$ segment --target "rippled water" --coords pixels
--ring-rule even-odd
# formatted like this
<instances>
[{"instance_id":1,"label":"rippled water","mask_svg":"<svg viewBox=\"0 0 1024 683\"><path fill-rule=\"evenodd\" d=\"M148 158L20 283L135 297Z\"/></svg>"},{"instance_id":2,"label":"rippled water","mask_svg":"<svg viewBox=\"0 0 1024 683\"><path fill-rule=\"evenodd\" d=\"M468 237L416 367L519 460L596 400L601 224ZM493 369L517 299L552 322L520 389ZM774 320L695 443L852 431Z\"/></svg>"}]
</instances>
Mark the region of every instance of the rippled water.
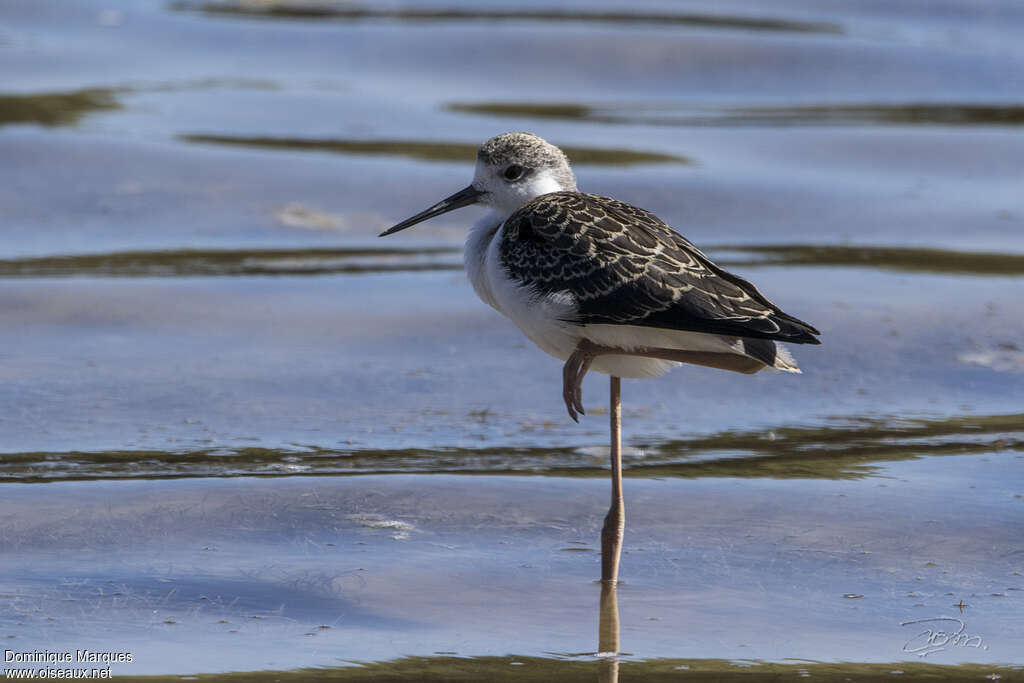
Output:
<instances>
[{"instance_id":1,"label":"rippled water","mask_svg":"<svg viewBox=\"0 0 1024 683\"><path fill-rule=\"evenodd\" d=\"M461 210L382 242L376 233L467 184L476 144L504 130L532 130L567 150L584 190L612 195L652 210L785 308L823 331L821 348L794 348L804 375L733 376L695 367L624 385L628 524L622 572L622 676L659 680L687 671L717 680L751 673L871 678L1021 676L1024 492L1024 206L1021 165L1024 154L1024 7L1012 1L859 3L743 2L404 2L7 0L0 5L0 384L0 631L10 648L132 650L137 656L118 675L242 672L330 667L329 676L418 680L419 674L536 680L594 678L597 624L596 539L607 496L606 384L596 375L584 384L588 417L575 426L560 405L559 367L474 296L461 269L461 241L478 210ZM912 619L956 615L987 647L949 648L922 658L904 649Z\"/></svg>"}]
</instances>

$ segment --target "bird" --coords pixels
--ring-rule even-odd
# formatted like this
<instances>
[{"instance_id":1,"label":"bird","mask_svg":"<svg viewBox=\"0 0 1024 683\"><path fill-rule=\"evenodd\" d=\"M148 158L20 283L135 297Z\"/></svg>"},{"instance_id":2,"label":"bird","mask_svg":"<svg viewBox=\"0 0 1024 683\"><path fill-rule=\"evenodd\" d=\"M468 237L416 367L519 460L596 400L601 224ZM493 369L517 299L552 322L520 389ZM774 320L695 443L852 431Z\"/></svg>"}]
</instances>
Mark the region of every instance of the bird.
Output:
<instances>
[{"instance_id":1,"label":"bird","mask_svg":"<svg viewBox=\"0 0 1024 683\"><path fill-rule=\"evenodd\" d=\"M540 349L564 362L562 397L570 418L577 422L584 413L581 381L590 370L610 375L612 502L602 533L602 581L617 583L618 559L624 527L624 505L621 489L621 413L620 378L658 377L682 362L748 374L768 368L791 373L801 372L791 353L777 343L820 344L818 329L784 312L748 281L719 267L692 243L651 212L610 197L580 192L567 156L558 147L530 132L509 132L488 139L478 148L472 184L381 233L385 237L464 206L483 204L491 210L470 229L464 252L465 269L476 293L486 303L510 319Z\"/></svg>"}]
</instances>

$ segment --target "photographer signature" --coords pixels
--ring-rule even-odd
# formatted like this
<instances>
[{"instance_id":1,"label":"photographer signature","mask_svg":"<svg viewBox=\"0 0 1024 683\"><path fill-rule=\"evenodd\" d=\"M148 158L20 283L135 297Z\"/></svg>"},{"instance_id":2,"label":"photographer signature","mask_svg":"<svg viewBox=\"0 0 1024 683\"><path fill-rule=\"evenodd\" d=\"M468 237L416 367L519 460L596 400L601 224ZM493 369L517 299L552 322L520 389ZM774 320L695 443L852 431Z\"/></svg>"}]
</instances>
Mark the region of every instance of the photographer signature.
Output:
<instances>
[{"instance_id":1,"label":"photographer signature","mask_svg":"<svg viewBox=\"0 0 1024 683\"><path fill-rule=\"evenodd\" d=\"M927 655L955 647L967 648L968 647L987 650L988 646L984 644L982 638L977 635L970 635L965 632L965 624L961 619L953 617L934 617L903 622L899 625L904 626L916 625L925 627L922 631L910 639L903 647L904 652L911 653L923 658Z\"/></svg>"}]
</instances>

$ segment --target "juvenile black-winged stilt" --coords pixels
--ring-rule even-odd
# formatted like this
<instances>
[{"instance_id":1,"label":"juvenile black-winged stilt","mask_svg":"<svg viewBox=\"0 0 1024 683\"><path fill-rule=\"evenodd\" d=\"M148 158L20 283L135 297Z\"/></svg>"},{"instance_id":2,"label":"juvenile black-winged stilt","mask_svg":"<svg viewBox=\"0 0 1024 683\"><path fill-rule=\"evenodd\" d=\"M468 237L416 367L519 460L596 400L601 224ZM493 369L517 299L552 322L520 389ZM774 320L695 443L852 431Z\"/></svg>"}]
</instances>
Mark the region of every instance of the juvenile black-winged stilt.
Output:
<instances>
[{"instance_id":1,"label":"juvenile black-winged stilt","mask_svg":"<svg viewBox=\"0 0 1024 683\"><path fill-rule=\"evenodd\" d=\"M753 284L718 267L694 245L648 211L611 198L579 192L567 158L561 150L531 133L513 132L489 139L478 150L473 184L382 233L383 237L460 207L482 202L492 211L474 224L465 248L465 267L479 298L512 320L541 349L564 362L563 399L573 421L583 412L581 382L589 369L611 375L611 445L612 503L602 530L602 581L616 582L625 519L621 485L621 420L620 377L654 377L683 362L750 374L767 367L800 373L792 356L775 342L818 344L818 329L786 313L761 294Z\"/></svg>"}]
</instances>

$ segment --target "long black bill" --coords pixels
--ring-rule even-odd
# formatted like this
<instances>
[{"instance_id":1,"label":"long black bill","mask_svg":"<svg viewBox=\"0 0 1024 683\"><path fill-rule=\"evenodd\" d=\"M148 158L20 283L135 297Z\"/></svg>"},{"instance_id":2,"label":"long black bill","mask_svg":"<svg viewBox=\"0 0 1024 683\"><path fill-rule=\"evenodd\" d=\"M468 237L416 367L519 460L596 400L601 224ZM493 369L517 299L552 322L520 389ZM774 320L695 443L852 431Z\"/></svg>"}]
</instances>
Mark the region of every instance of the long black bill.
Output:
<instances>
[{"instance_id":1,"label":"long black bill","mask_svg":"<svg viewBox=\"0 0 1024 683\"><path fill-rule=\"evenodd\" d=\"M486 193L476 189L470 185L427 209L393 226L379 235L381 237L392 234L429 219L459 208L467 206L477 202L480 196Z\"/></svg>"}]
</instances>

